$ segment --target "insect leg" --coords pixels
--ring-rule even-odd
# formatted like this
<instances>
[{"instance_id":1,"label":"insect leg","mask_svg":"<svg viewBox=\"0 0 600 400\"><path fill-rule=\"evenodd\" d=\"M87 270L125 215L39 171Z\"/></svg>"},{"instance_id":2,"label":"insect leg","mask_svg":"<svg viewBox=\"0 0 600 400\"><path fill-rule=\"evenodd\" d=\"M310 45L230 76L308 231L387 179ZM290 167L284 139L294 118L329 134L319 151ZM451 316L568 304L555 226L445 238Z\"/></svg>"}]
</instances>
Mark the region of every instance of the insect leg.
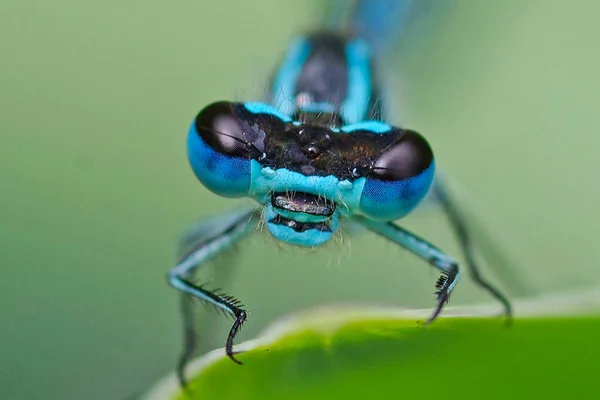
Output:
<instances>
[{"instance_id":1,"label":"insect leg","mask_svg":"<svg viewBox=\"0 0 600 400\"><path fill-rule=\"evenodd\" d=\"M197 242L170 271L168 275L169 283L175 288L186 294L203 301L232 316L235 320L230 330L226 343L226 353L233 361L240 363L234 356L232 348L234 339L246 318L246 312L240 302L234 297L208 290L191 282L190 278L196 269L227 249L234 243L250 233L256 226L258 220L253 210L244 210L229 213L207 221L203 224L198 225ZM184 370L186 365L193 353L196 343L193 327L192 315L189 303L184 300L182 307L184 322L185 347L178 364L178 376L181 384L185 386Z\"/></svg>"},{"instance_id":2,"label":"insect leg","mask_svg":"<svg viewBox=\"0 0 600 400\"><path fill-rule=\"evenodd\" d=\"M394 222L380 222L367 219L360 219L359 222L367 228L377 234L405 248L421 258L427 261L442 273L436 284L437 305L432 315L426 322L426 325L434 321L438 316L449 299L449 297L457 282L460 275L459 267L457 261L447 255L442 251L425 240L393 223Z\"/></svg>"},{"instance_id":3,"label":"insect leg","mask_svg":"<svg viewBox=\"0 0 600 400\"><path fill-rule=\"evenodd\" d=\"M453 201L445 184L441 179L436 179L433 188L434 194L441 205L458 239L466 260L466 265L471 277L475 283L487 291L503 305L505 314L507 318L507 322L510 323L512 316L512 307L507 297L498 289L490 283L482 276L480 267L477 261L476 256L475 246L473 241L465 219L457 206Z\"/></svg>"},{"instance_id":4,"label":"insect leg","mask_svg":"<svg viewBox=\"0 0 600 400\"><path fill-rule=\"evenodd\" d=\"M215 321L219 313L209 312L203 313L202 318L201 330L198 331L195 315L196 310L193 306L195 298L186 293L181 293L180 308L182 317L184 341L185 345L179 360L178 371L183 369L186 363L192 359L196 352L214 348L216 326ZM178 260L182 260L223 227L228 225L230 218L238 217L233 212L213 219L199 221L186 230L179 241ZM234 254L230 251L224 250L214 262L214 268L210 281L226 283L230 281L236 265ZM224 254L228 257L220 257Z\"/></svg>"}]
</instances>

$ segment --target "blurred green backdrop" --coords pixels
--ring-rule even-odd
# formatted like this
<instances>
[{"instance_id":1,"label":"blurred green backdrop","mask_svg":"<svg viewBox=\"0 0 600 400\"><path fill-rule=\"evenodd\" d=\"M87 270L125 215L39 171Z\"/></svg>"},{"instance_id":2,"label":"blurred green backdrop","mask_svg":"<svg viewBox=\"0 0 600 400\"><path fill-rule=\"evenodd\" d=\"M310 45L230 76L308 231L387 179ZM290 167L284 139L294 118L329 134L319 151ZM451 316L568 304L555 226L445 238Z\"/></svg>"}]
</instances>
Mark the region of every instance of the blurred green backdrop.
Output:
<instances>
[{"instance_id":1,"label":"blurred green backdrop","mask_svg":"<svg viewBox=\"0 0 600 400\"><path fill-rule=\"evenodd\" d=\"M172 369L181 346L177 294L166 285L165 274L173 262L177 235L194 220L237 206L235 201L220 199L204 189L190 173L185 155L185 137L189 122L201 106L219 99L254 100L264 93L265 79L293 34L312 26L320 2L182 0L177 2L146 0L74 1L4 0L0 6L0 321L0 399L123 399ZM560 0L502 1L454 0L451 5L422 15L423 20L409 26L395 58L389 92L401 95L393 111L401 112L403 124L421 131L430 139L442 167L462 188L470 208L487 223L521 266L523 278L533 292L572 290L598 284L600 277L596 272L600 249L595 242L600 194L598 179L600 56L597 49L599 1L580 0L570 5ZM238 248L244 259L234 282L224 287L239 298L253 311L240 339L251 337L276 316L298 308L339 301L365 301L430 308L436 273L417 259L376 238L366 237L318 252L283 249L266 236L256 238ZM405 224L452 253L459 252L443 218L434 211L410 216ZM464 278L452 298L452 305L490 300ZM221 333L228 329L228 320L217 321Z\"/></svg>"}]
</instances>

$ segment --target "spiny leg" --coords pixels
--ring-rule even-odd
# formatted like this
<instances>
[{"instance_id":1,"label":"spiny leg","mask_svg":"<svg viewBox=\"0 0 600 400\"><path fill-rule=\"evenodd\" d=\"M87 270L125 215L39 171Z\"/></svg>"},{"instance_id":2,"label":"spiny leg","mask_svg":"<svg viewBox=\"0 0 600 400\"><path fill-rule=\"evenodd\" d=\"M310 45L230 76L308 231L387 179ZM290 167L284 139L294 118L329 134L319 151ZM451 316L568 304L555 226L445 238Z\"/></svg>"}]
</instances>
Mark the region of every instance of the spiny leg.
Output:
<instances>
[{"instance_id":1,"label":"spiny leg","mask_svg":"<svg viewBox=\"0 0 600 400\"><path fill-rule=\"evenodd\" d=\"M437 200L439 201L458 239L464 254L466 261L467 267L471 277L475 283L486 290L503 305L505 314L507 318L507 323L510 323L512 319L512 305L506 296L498 289L490 283L482 276L480 267L476 258L475 246L466 223L466 220L452 199L448 190L442 180L437 179L434 184L433 190Z\"/></svg>"},{"instance_id":2,"label":"spiny leg","mask_svg":"<svg viewBox=\"0 0 600 400\"><path fill-rule=\"evenodd\" d=\"M197 268L205 264L215 256L230 248L234 243L253 231L258 221L254 211L243 210L229 213L207 221L199 227L198 242L182 258L178 264L170 270L168 277L170 284L183 293L203 301L230 315L235 319L227 338L226 345L226 353L235 362L241 364L234 356L232 348L234 339L246 318L246 313L241 303L231 296L206 289L191 282L190 278ZM182 386L186 385L184 370L196 347L196 341L189 301L182 300L185 346L179 360L177 373Z\"/></svg>"},{"instance_id":3,"label":"spiny leg","mask_svg":"<svg viewBox=\"0 0 600 400\"><path fill-rule=\"evenodd\" d=\"M183 325L184 348L179 359L177 371L179 376L183 376L184 367L193 357L197 351L204 351L214 348L216 326L215 321L221 313L209 312L213 310L203 310L201 330L198 330L195 317L194 298L185 293L181 293L180 306ZM214 235L214 228L205 220L195 224L183 234L179 244L178 259L182 260L201 245L208 238ZM235 263L231 249L219 255L218 259L213 261L214 265L211 281L220 282L229 282L233 274ZM220 223L223 218L217 218Z\"/></svg>"},{"instance_id":4,"label":"spiny leg","mask_svg":"<svg viewBox=\"0 0 600 400\"><path fill-rule=\"evenodd\" d=\"M356 220L375 233L405 248L428 262L443 273L436 283L436 289L437 305L432 315L424 324L428 324L434 321L441 312L457 282L460 275L459 267L457 261L447 255L439 249L425 240L410 232L391 222L380 222L362 218Z\"/></svg>"}]
</instances>

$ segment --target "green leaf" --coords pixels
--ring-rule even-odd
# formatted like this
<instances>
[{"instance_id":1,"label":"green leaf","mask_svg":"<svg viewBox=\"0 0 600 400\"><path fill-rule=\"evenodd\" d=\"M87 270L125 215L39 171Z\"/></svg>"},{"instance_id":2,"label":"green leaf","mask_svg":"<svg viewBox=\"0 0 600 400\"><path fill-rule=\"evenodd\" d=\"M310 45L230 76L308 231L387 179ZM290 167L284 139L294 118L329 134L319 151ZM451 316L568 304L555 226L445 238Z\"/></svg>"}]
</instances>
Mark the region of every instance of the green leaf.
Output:
<instances>
[{"instance_id":1,"label":"green leaf","mask_svg":"<svg viewBox=\"0 0 600 400\"><path fill-rule=\"evenodd\" d=\"M212 352L196 361L189 369L191 380L188 393L182 393L172 377L159 384L145 399L149 400L184 399L355 399L434 398L438 399L525 398L585 398L596 392L596 381L600 367L600 349L598 345L600 318L593 316L531 317L517 319L509 328L498 318L476 316L441 318L432 325L422 327L419 313L380 309L366 310L329 309L287 318L271 327L260 337L239 347L246 350L237 356L245 365L237 365L225 357L222 350ZM540 315L551 310L553 303L558 310L562 302L546 303Z\"/></svg>"}]
</instances>

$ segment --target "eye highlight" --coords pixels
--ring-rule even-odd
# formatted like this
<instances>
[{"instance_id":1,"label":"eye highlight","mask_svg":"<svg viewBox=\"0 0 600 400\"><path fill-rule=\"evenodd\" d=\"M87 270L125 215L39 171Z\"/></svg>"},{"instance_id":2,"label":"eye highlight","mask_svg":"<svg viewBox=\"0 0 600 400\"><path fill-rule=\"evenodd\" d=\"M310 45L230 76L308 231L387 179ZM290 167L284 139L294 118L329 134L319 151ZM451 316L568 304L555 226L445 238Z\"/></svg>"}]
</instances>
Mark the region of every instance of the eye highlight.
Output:
<instances>
[{"instance_id":1,"label":"eye highlight","mask_svg":"<svg viewBox=\"0 0 600 400\"><path fill-rule=\"evenodd\" d=\"M408 130L404 130L402 134L397 141L388 148L373 164L369 177L387 181L396 181L411 178L417 176L431 164L433 160L433 154L428 142L421 135L414 131Z\"/></svg>"},{"instance_id":2,"label":"eye highlight","mask_svg":"<svg viewBox=\"0 0 600 400\"><path fill-rule=\"evenodd\" d=\"M205 143L220 154L232 157L248 158L250 155L249 149L250 145L240 125L240 120L235 114L235 104L227 102L218 102L205 107L197 116L195 120L195 127L198 134Z\"/></svg>"},{"instance_id":3,"label":"eye highlight","mask_svg":"<svg viewBox=\"0 0 600 400\"><path fill-rule=\"evenodd\" d=\"M423 199L430 187L433 180L435 165L432 151L426 140L416 132L408 130L404 130L397 140L386 149L373 163L366 176L365 185L361 194L360 207L361 212L372 219L390 221L400 218L410 212Z\"/></svg>"},{"instance_id":4,"label":"eye highlight","mask_svg":"<svg viewBox=\"0 0 600 400\"><path fill-rule=\"evenodd\" d=\"M210 105L201 110L192 124L188 134L187 148L189 162L196 176L207 188L215 193L224 197L241 197L246 195L250 184L250 161L252 144L248 141L246 132L243 127L243 121L237 112L238 104L229 102L218 102Z\"/></svg>"}]
</instances>

